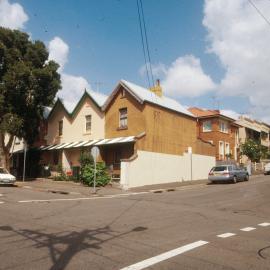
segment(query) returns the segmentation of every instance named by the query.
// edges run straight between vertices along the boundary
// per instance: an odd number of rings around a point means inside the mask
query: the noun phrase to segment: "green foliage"
[[[264,146],[261,146],[261,157],[262,159],[266,159],[270,158],[270,149],[269,151],[268,147]]]
[[[259,162],[261,158],[263,158],[267,156],[267,151],[268,151],[267,147],[263,146],[259,143],[256,141],[250,139],[248,140],[240,146],[241,152],[242,155],[246,155],[252,162]]]
[[[96,186],[104,186],[108,184],[110,180],[110,176],[108,174],[105,164],[102,162],[96,164]],[[81,179],[83,183],[87,185],[92,186],[94,185],[94,164],[89,164],[82,168],[81,175]]]
[[[54,176],[53,180],[56,181],[67,181],[68,179],[68,178],[65,173],[63,169],[61,164],[59,164],[58,163],[57,168],[58,175]]]
[[[33,143],[38,134],[38,129],[43,116],[44,107],[52,105],[57,92],[61,87],[60,80],[60,76],[57,71],[59,65],[53,61],[48,61],[48,52],[42,41],[31,41],[26,33],[21,32],[17,30],[12,30],[0,27],[0,124],[0,135],[2,136],[6,133],[26,140],[29,145]]]
[[[90,152],[86,151],[83,152],[82,151],[80,155],[79,162],[80,163],[82,170],[85,166],[90,165],[94,163],[94,161],[93,157]]]

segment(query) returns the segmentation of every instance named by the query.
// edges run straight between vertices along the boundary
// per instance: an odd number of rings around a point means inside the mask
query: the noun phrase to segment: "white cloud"
[[[62,71],[64,67],[64,66],[67,62],[68,61],[69,47],[62,39],[58,37],[54,37],[49,43],[49,60],[54,60],[60,65],[60,69],[58,70]]]
[[[0,26],[5,27],[12,29],[20,29],[24,28],[25,23],[28,21],[28,17],[23,8],[20,4],[16,3],[11,4],[8,0],[0,0]]]
[[[170,67],[166,68],[165,72],[165,76],[161,83],[165,92],[170,95],[175,96],[180,96],[193,97],[202,95],[214,89],[215,85],[210,76],[204,73],[200,63],[200,60],[192,55],[185,55],[187,56],[177,58],[171,65]]]
[[[152,65],[152,68],[153,76],[159,78],[164,77],[165,73],[166,75],[167,70],[166,66],[162,63],[159,63],[155,65]],[[150,66],[150,63],[147,63],[147,65],[143,65],[139,70],[139,74],[142,76],[146,76],[147,74],[147,67],[149,70]]]
[[[270,55],[269,51],[270,37],[270,28],[268,23],[263,19],[249,2],[245,0],[230,0],[226,1],[222,0],[205,0],[204,17],[203,24],[206,28],[208,32],[209,52],[216,54],[226,71],[224,78],[220,81],[219,90],[221,95],[240,95],[248,97],[252,107],[250,110],[255,117],[270,121],[270,108],[269,104],[270,96],[270,78],[269,74],[270,66]],[[255,1],[256,6],[262,11],[265,17],[270,18],[270,1]]]
[[[78,100],[78,99],[83,93],[85,89],[91,89],[91,87],[87,80],[81,76],[76,76],[69,74],[65,73],[64,70],[65,65],[68,61],[69,46],[60,37],[56,37],[49,42],[49,59],[54,60],[60,65],[59,70],[61,77],[62,86],[62,90],[58,92],[58,96],[66,101],[66,102],[73,103]]]
[[[69,74],[63,73],[61,73],[62,89],[58,94],[59,97],[64,99],[70,102],[72,102],[79,99],[77,98],[80,97],[81,97],[85,89],[91,89],[90,85],[89,84],[86,79],[80,76],[74,76]]]

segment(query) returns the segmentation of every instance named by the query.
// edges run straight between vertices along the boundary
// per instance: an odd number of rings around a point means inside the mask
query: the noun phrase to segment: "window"
[[[225,143],[225,155],[230,155],[230,147],[229,143]]]
[[[228,133],[228,123],[224,121],[220,121],[219,126],[220,131],[226,133]]]
[[[204,121],[203,124],[203,132],[208,132],[212,131],[212,125],[211,121]]]
[[[86,132],[90,132],[91,131],[92,117],[91,115],[86,115],[85,118],[85,130]]]
[[[63,120],[62,120],[58,122],[58,135],[61,136],[63,135]]]
[[[127,113],[127,108],[121,108],[119,111],[119,126],[120,128],[124,128],[127,127],[127,119],[128,121],[127,116],[128,118]]]
[[[221,159],[223,159],[224,155],[224,143],[225,142],[221,141],[219,143],[219,154]]]

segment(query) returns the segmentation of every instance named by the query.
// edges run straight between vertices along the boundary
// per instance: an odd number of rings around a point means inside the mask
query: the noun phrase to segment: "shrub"
[[[79,162],[81,166],[82,170],[85,166],[89,165],[94,164],[94,160],[93,157],[90,152],[82,152],[80,155]]]
[[[61,164],[58,164],[57,167],[57,173],[58,171],[59,175],[53,177],[53,180],[56,181],[66,181],[68,180],[66,175],[65,172],[64,172]]]
[[[110,177],[107,171],[105,164],[102,162],[96,164],[96,186],[103,186],[107,185],[110,181]],[[94,184],[94,164],[89,164],[83,167],[81,171],[81,179],[83,183],[89,186],[93,186]]]

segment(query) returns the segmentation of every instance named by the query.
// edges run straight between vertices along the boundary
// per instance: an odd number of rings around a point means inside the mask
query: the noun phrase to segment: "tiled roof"
[[[233,122],[234,122],[238,119],[236,119],[236,113],[235,115],[231,115],[230,111],[222,110],[213,110],[203,109],[195,107],[192,107],[188,109],[193,115],[199,118],[203,118],[212,117],[216,116],[223,117]]]
[[[216,115],[220,115],[220,111],[218,110],[208,110],[195,107],[192,107],[188,109],[194,116],[199,117],[203,117]]]

